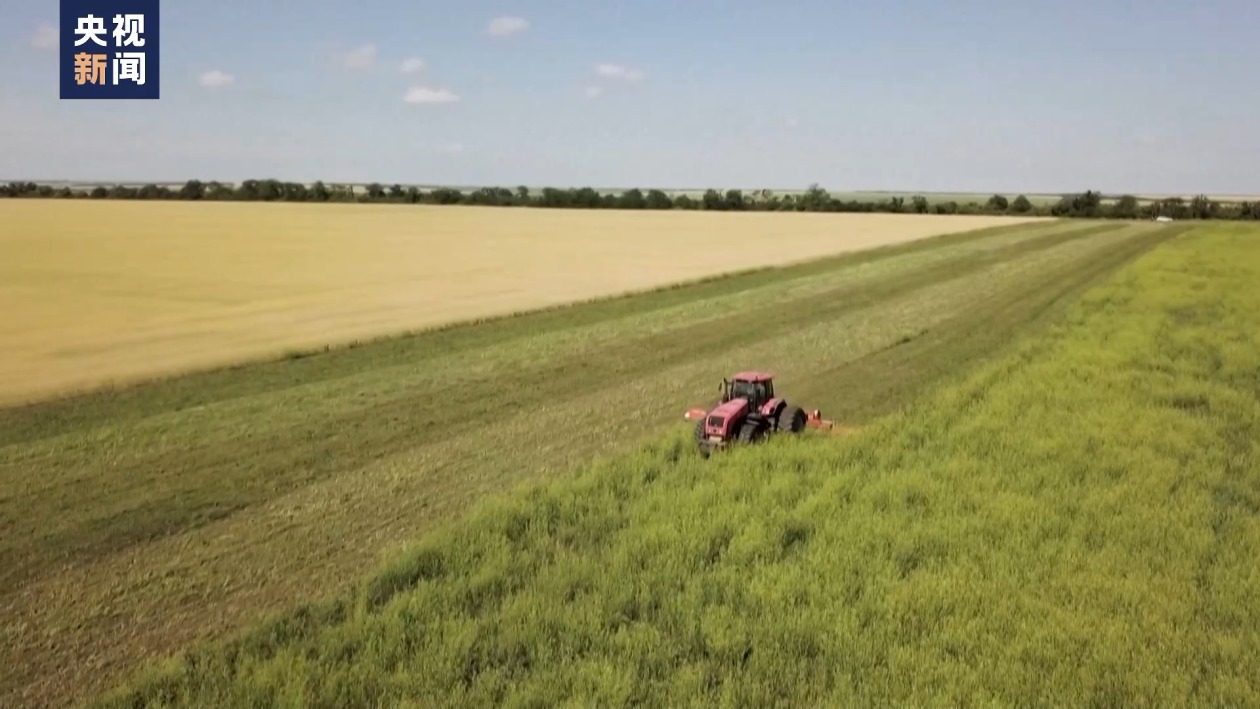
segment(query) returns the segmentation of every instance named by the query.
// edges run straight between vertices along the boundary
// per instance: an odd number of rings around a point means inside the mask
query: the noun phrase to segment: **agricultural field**
[[[922,239],[677,287],[379,341],[355,347],[198,373],[0,411],[0,664],[0,705],[55,706],[107,687],[146,660],[217,638],[343,588],[348,581],[370,571],[409,540],[456,522],[476,501],[520,484],[567,479],[593,456],[619,455],[680,425],[681,411],[709,399],[720,377],[747,366],[776,370],[783,392],[854,429],[893,411],[999,350],[1008,340],[1053,322],[1080,292],[1187,225],[1043,220]]]
[[[992,225],[1025,223],[1029,219],[880,215],[747,215],[366,205],[295,205],[244,203],[164,203],[4,200],[0,206],[0,342],[0,404],[17,403],[63,393],[385,335],[400,331],[660,286],[737,270],[776,265]]]
[[[470,515],[436,528],[349,589],[152,668],[96,700],[93,707],[556,706],[1260,706],[1260,456],[1260,270],[1260,229],[1246,225],[1061,224],[1002,229],[792,269],[450,334],[444,349],[415,340],[376,353],[378,365],[405,352],[436,361],[474,346],[484,355],[462,357],[539,388],[499,386],[520,407],[548,402],[534,422],[495,412],[493,433],[470,426],[472,467],[485,476],[495,455],[474,452],[515,439],[517,456],[496,483],[524,477],[536,444],[576,445],[620,435],[626,413],[639,423],[661,424],[718,372],[740,364],[776,364],[786,386],[863,427],[842,439],[810,434],[700,460],[681,424],[568,476],[482,501]],[[163,396],[200,408],[204,426],[287,393],[325,371],[359,352],[255,372],[234,385],[212,379]],[[438,453],[367,467],[338,492],[353,505],[375,494],[376,510],[432,490]],[[86,410],[49,415],[45,430],[73,436],[88,426]],[[271,545],[291,543],[302,512],[284,504]],[[334,494],[323,494],[322,516],[340,532],[352,523]],[[177,447],[178,412],[159,425],[167,447]],[[424,387],[399,366],[394,395]],[[139,429],[155,407],[135,408],[128,425]],[[534,355],[526,373],[509,366],[514,353]],[[185,563],[205,548],[192,540],[179,546]],[[741,312],[713,306],[720,296],[746,305]],[[185,576],[159,576],[172,597]],[[253,584],[266,583],[248,564],[237,568]],[[328,556],[317,577],[340,578]],[[382,412],[386,421],[417,414],[396,409]]]

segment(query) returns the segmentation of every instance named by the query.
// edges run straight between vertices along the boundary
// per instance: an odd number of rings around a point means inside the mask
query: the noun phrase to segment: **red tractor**
[[[774,393],[773,373],[746,371],[735,374],[731,380],[724,379],[720,389],[720,398],[711,410],[695,408],[688,411],[684,418],[688,420],[697,420],[695,434],[700,453],[706,457],[714,450],[720,450],[735,442],[754,443],[774,433],[798,433],[807,428],[831,428],[835,423],[821,419],[818,409],[807,413],[799,406],[791,405]]]

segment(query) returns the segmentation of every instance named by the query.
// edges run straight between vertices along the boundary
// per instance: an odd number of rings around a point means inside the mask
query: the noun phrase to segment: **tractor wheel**
[[[709,452],[708,443],[705,434],[705,422],[703,418],[697,422],[695,429],[695,437],[697,445],[702,457],[708,458]]]
[[[748,420],[743,423],[738,434],[738,440],[743,444],[754,443],[760,440],[764,434],[763,428],[760,421]]]
[[[807,417],[804,411],[798,406],[788,405],[783,408],[776,421],[776,427],[779,433],[799,433],[805,429],[807,421]]]

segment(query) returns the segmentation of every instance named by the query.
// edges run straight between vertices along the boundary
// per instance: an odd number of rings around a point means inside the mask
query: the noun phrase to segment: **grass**
[[[756,266],[769,266],[988,226],[1022,222],[1009,218],[884,215],[762,215],[471,208],[420,206],[22,200],[0,200],[0,309],[9,314],[0,324],[0,405],[239,362],[452,322],[650,288]]]
[[[942,237],[654,292],[243,367],[219,370],[0,412],[0,662],[11,669],[0,688],[0,704],[55,705],[100,688],[144,660],[233,630],[327,593],[372,568],[402,542],[451,521],[481,497],[525,481],[565,478],[590,456],[616,454],[677,424],[684,409],[708,399],[721,376],[745,367],[772,369],[789,397],[856,427],[894,410],[1031,327],[1052,321],[1081,290],[1184,226],[1066,221],[1004,227]]]
[[[731,452],[706,462],[695,455],[685,426],[630,454],[608,458],[577,477],[494,498],[463,520],[437,529],[344,595],[303,607],[227,642],[210,644],[151,668],[94,703],[94,707],[644,706],[983,705],[1020,706],[1254,706],[1260,703],[1260,582],[1254,561],[1260,549],[1260,310],[1260,239],[1245,225],[1198,225],[1144,256],[1061,312],[1036,336],[904,407],[869,419],[864,430],[843,440],[809,436]],[[1091,265],[1130,242],[1095,234]],[[997,311],[1027,310],[1041,295],[1021,299],[1004,296]]]

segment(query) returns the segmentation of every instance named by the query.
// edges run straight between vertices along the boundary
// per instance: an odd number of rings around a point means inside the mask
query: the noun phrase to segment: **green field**
[[[1218,556],[1162,560],[1130,537],[1104,537],[1117,484],[1143,485],[1115,463],[1101,478],[1062,448],[1083,440],[1091,460],[1126,451],[1123,435],[1145,434],[1106,417],[1135,403],[1070,399],[1098,393],[1069,376],[1047,379],[1034,366],[1073,368],[1069,357],[1163,357],[1156,384],[1198,395],[1178,349],[1151,353],[1142,324],[1168,300],[1212,298],[1221,320],[1244,318],[1247,292],[1230,284],[1254,275],[1256,234],[1245,227],[1061,221],[961,234],[659,291],[0,412],[0,581],[3,705],[54,706],[122,681],[142,662],[283,615],[233,655],[212,647],[194,667],[136,685],[141,705],[160,706],[166,688],[180,689],[175,705],[276,690],[275,702],[314,707],[370,695],[468,701],[495,706],[545,690],[627,704],[635,691],[681,706],[703,695],[719,705],[783,690],[796,697],[981,701],[1046,692],[1094,691],[1064,682],[1064,652],[1095,652],[1104,665],[1144,646],[1096,647],[1066,626],[1020,638],[1018,663],[1000,638],[1047,619],[1098,627],[1098,619],[1068,602],[1115,589],[1072,585],[1096,552],[1109,561],[1200,565],[1213,594],[1206,598],[1161,577],[1160,593],[1198,604],[1216,629],[1192,637],[1194,653],[1212,641],[1221,662],[1241,661],[1225,630],[1246,619],[1230,560],[1254,538],[1226,533]],[[873,426],[855,438],[744,451],[707,466],[691,457],[681,411],[709,399],[721,376],[748,367],[773,369],[788,396],[850,427]],[[1074,326],[899,418],[884,419],[1000,352],[1011,340],[1059,321],[1079,295],[1153,247],[1183,235],[1073,317]],[[1157,446],[1128,451],[1154,466],[1206,455],[1193,444],[1213,440],[1215,418],[1185,431],[1176,417]],[[936,603],[941,623],[970,618],[980,637],[956,627],[950,658],[923,665],[914,681],[891,680],[922,661],[909,637],[944,643],[937,625],[920,626],[923,603]],[[338,593],[409,540],[430,534],[421,550],[369,585],[371,593],[293,616],[292,607]],[[1207,510],[1159,530],[1161,544],[1203,536],[1216,499],[1193,497],[1214,479],[1191,476],[1176,489]],[[1157,687],[1160,697],[1252,697],[1249,683],[1209,668],[1192,696]],[[556,484],[531,498],[515,496],[470,521],[462,515],[486,495],[538,480]],[[940,567],[922,596],[893,572]],[[1254,356],[1254,334],[1215,333],[1239,357]],[[991,384],[1008,403],[1030,396],[1003,419],[984,393]],[[1018,530],[1030,544],[1061,544],[1050,562],[1016,544]],[[1093,336],[1130,349],[1113,356],[1081,344]],[[797,682],[806,657],[825,660],[825,672]],[[1227,424],[1243,427],[1238,401],[1226,397]],[[1188,326],[1168,337],[1203,337],[1191,306]],[[1013,667],[1007,686],[977,666]],[[1076,472],[1070,485],[1051,484],[1059,463]],[[1081,545],[1042,532],[1084,529]],[[1047,596],[1017,594],[1023,583],[1045,583]],[[573,480],[594,454],[612,461]],[[1125,633],[1134,619],[1121,615],[1106,632]],[[1001,613],[975,613],[1013,593]],[[1186,272],[1161,276],[1158,265],[1171,262]],[[1190,508],[1155,506],[1152,519]],[[696,545],[714,558],[696,566]],[[1133,689],[1126,673],[1114,691]]]
[[[732,452],[706,462],[696,456],[682,427],[635,452],[611,458],[575,477],[485,503],[470,517],[440,529],[339,599],[304,607],[227,644],[210,645],[154,670],[98,704],[111,707],[276,706],[760,706],[781,705],[1256,706],[1260,701],[1260,517],[1260,458],[1260,289],[1260,233],[1246,226],[1198,226],[1146,255],[1055,317],[1050,327],[898,412],[875,418],[886,398],[838,408],[869,426],[845,440],[815,435]],[[1167,234],[1130,227],[1080,239],[998,236],[953,245],[991,260],[979,272],[1036,264],[1017,279],[1024,291],[977,299],[966,308],[926,330],[989,333],[1057,301],[1034,281],[1058,282]],[[793,384],[835,405],[867,379],[842,366],[815,385]],[[928,366],[908,355],[880,375],[912,380]],[[883,316],[913,311],[905,296],[880,299]],[[817,377],[826,367],[789,357],[788,368]],[[838,339],[812,357],[843,363]],[[838,272],[891,269],[892,259]],[[813,337],[843,330],[835,319]],[[934,352],[961,354],[958,342]],[[972,290],[991,279],[965,278]]]

